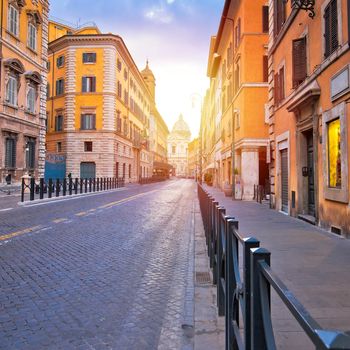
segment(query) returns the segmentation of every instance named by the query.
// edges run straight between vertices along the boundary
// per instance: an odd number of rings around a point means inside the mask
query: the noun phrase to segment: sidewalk
[[[269,209],[267,205],[259,204],[255,202],[233,201],[231,197],[225,197],[223,193],[215,188],[204,186],[226,210],[226,214],[235,217],[239,222],[239,230],[243,237],[253,236],[260,240],[261,246],[271,251],[271,267],[320,325],[326,329],[350,330],[350,241],[325,231],[302,221],[283,214],[275,210]],[[289,312],[272,291],[272,309],[273,323],[278,349],[314,349],[314,347]]]

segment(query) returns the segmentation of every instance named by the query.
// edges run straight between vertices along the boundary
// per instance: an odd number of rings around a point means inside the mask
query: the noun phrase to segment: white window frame
[[[36,51],[37,47],[37,28],[32,23],[28,23],[28,47],[34,51]]]
[[[10,75],[8,79],[8,81],[6,85],[6,100],[10,105],[15,106],[17,107],[18,103],[18,82],[17,78],[11,75]]]
[[[9,5],[8,10],[8,31],[17,37],[18,37],[19,33],[19,10],[15,7],[13,5]]]

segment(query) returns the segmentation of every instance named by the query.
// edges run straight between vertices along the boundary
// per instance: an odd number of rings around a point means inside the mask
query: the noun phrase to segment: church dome
[[[190,128],[183,118],[182,114],[180,114],[179,118],[175,123],[172,129],[172,134],[177,134],[186,137],[190,138],[191,136]]]
[[[154,75],[152,71],[149,67],[149,62],[147,59],[146,66],[141,72],[141,74],[145,77],[149,76],[153,78],[154,78]]]

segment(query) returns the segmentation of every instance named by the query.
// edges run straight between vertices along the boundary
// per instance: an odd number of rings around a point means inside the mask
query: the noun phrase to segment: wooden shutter
[[[262,29],[264,33],[268,32],[269,30],[269,7],[267,6],[263,6],[262,9],[262,19],[263,27]]]
[[[330,48],[330,7],[328,6],[325,10],[324,15],[325,31],[324,35],[325,47],[325,51],[324,56],[327,57],[329,56],[331,51]]]
[[[84,63],[88,62],[87,55],[87,53],[83,53],[83,63]]]
[[[269,56],[265,55],[263,57],[263,82],[268,82],[268,57]]]
[[[285,92],[284,71],[284,67],[282,67],[279,72],[279,98],[281,102],[285,97]]]
[[[91,80],[91,92],[95,92],[96,90],[96,77],[92,77]]]
[[[92,115],[93,129],[96,129],[96,114],[94,114]]]
[[[87,77],[82,77],[82,92],[87,92]]]
[[[334,52],[338,47],[338,27],[337,8],[337,0],[332,0],[330,4],[331,20],[330,24],[331,26],[331,52]]]
[[[277,105],[279,104],[279,75],[278,73],[274,75],[274,104]]]
[[[306,37],[302,37],[304,38],[293,40],[292,44],[293,66],[293,88],[295,88],[304,81],[307,75],[306,68]]]

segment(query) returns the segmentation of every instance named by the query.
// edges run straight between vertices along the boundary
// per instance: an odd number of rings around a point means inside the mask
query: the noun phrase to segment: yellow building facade
[[[217,35],[211,38],[207,74],[210,78],[210,87],[203,104],[201,138],[202,142],[203,174],[211,174],[214,185],[220,188],[231,185],[235,178],[235,197],[249,200],[254,197],[254,185],[265,185],[268,181],[268,167],[266,161],[266,153],[268,142],[268,120],[266,116],[266,105],[268,97],[268,73],[267,58],[268,30],[268,3],[262,0],[254,1],[230,1],[226,0]]]
[[[49,155],[66,157],[66,173],[76,177],[122,177],[128,182],[136,182],[141,177],[148,177],[152,175],[152,158],[149,146],[149,129],[152,100],[152,95],[121,37],[111,34],[103,34],[94,26],[75,29],[50,21],[49,30],[49,63],[47,113],[48,120],[47,151]]]
[[[350,23],[349,19],[350,3],[344,0],[324,0],[315,2],[313,11],[304,11],[295,7],[293,2],[281,3],[270,1],[270,26],[269,59],[270,75],[269,112],[271,155],[270,170],[273,205],[277,209],[325,228],[337,234],[349,237],[350,233],[349,179],[350,144],[349,140],[350,130],[349,116],[350,112],[349,100],[350,96]]]
[[[15,0],[2,0],[1,4],[0,69],[0,183],[4,182],[6,178],[14,182],[19,182],[23,176],[30,175],[43,177],[45,161],[46,106],[47,47],[48,43],[48,20],[49,2],[42,0],[31,1]]]

